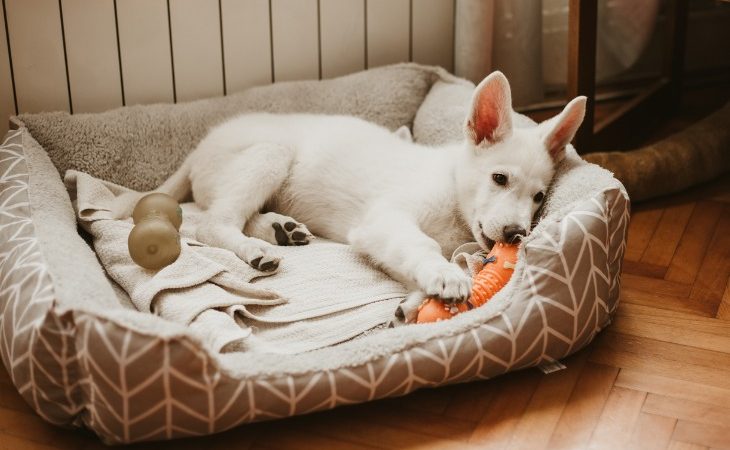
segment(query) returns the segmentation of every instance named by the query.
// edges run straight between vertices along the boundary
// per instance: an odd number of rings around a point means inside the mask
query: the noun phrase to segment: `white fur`
[[[466,122],[464,142],[440,147],[428,147],[412,142],[406,128],[397,133],[353,117],[297,114],[288,115],[248,114],[233,119],[211,130],[176,173],[157,190],[182,198],[191,188],[195,201],[207,211],[206,224],[198,228],[199,241],[229,249],[254,266],[276,267],[279,260],[267,226],[250,226],[250,222],[270,224],[257,214],[264,210],[295,218],[316,235],[347,243],[398,278],[427,293],[450,299],[467,299],[471,288],[471,279],[446,259],[458,245],[475,239],[486,248],[489,240],[502,241],[506,225],[528,229],[540,203],[533,200],[536,193],[545,192],[554,174],[555,166],[582,120],[585,98],[574,99],[561,115],[534,128],[512,128],[509,86],[502,73],[494,72],[476,88],[471,113]],[[139,195],[120,200],[115,207],[118,217],[128,214]],[[496,172],[509,178],[505,186],[498,185],[492,178]]]

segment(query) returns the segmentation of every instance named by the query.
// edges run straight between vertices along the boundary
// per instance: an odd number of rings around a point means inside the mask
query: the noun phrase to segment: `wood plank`
[[[320,74],[319,62],[318,23],[318,5],[317,0],[272,0],[271,6],[272,16],[272,21],[274,73],[274,81],[281,81],[303,79],[318,79]]]
[[[272,71],[269,0],[221,0],[221,10],[225,68],[226,89],[227,93],[237,92],[252,86],[268,84],[272,82]]]
[[[494,397],[491,407],[477,425],[470,439],[471,443],[476,444],[483,449],[500,449],[505,447],[511,440],[518,423],[540,381],[541,375],[536,370],[529,370],[511,374],[507,377],[503,377],[498,380],[499,388]]]
[[[730,334],[720,334],[710,333],[693,328],[691,324],[685,325],[682,320],[668,319],[648,314],[626,314],[619,308],[616,318],[611,327],[612,332],[633,336],[650,338],[660,341],[726,353],[730,353]]]
[[[667,376],[654,374],[633,370],[621,369],[615,383],[616,386],[647,392],[660,395],[671,396],[681,399],[720,406],[727,406],[730,402],[730,389],[725,389],[705,384],[702,384],[678,379]]]
[[[708,350],[700,348],[666,342],[648,338],[631,336],[615,332],[611,330],[603,334],[597,341],[596,350],[604,348],[624,352],[640,353],[648,357],[660,357],[670,361],[675,361],[701,368],[716,369],[722,369],[730,367],[730,353]]]
[[[344,414],[332,412],[324,415],[312,415],[301,418],[301,424],[309,432],[347,442],[381,448],[411,448],[416,447],[426,449],[459,449],[478,448],[465,442],[456,440],[432,437],[426,439],[421,431],[415,432],[401,428],[397,422],[386,425],[381,423],[375,424],[370,421],[355,417],[351,414]]]
[[[633,212],[630,220],[627,243],[627,247],[625,253],[625,259],[632,261],[640,261],[643,254],[662,216],[663,210],[659,209],[651,209],[647,210],[642,210]]]
[[[60,447],[41,444],[26,440],[10,434],[0,432],[0,450],[56,450]]]
[[[720,218],[723,208],[723,204],[713,201],[699,201],[690,218],[665,275],[666,280],[690,284],[694,282],[701,263]]]
[[[62,0],[63,14],[69,77],[74,112],[98,112],[118,107],[123,105],[122,91],[113,0],[102,0],[91,2],[87,0]]]
[[[409,0],[367,0],[367,67],[375,67],[400,62],[410,61],[410,7]]]
[[[613,387],[604,407],[598,423],[590,439],[588,448],[592,449],[607,448],[625,449],[631,437],[640,413],[641,407],[646,396],[645,392],[631,390],[619,387]]]
[[[725,207],[704,257],[694,284],[690,298],[695,301],[707,303],[718,306],[723,296],[727,282],[727,278],[730,273],[730,222],[730,207]]]
[[[677,420],[673,417],[668,417],[647,413],[643,409],[639,416],[632,436],[629,442],[628,448],[633,448],[645,450],[662,450],[666,449],[670,442]]]
[[[627,369],[631,369],[656,375],[663,375],[670,374],[674,378],[717,387],[724,389],[730,389],[730,379],[727,375],[728,360],[730,355],[726,354],[679,345],[666,343],[650,339],[633,337],[605,331],[594,343],[594,351],[589,360],[595,362]]]
[[[125,104],[129,105],[160,102],[173,102],[175,98],[174,91],[167,5],[165,0],[116,0],[117,10],[119,41],[125,97]]]
[[[566,359],[565,363],[567,369],[544,375],[540,381],[521,417],[517,423],[511,440],[507,448],[518,450],[523,449],[536,449],[547,448],[547,444],[554,432],[569,399],[583,370],[588,353],[587,351],[582,351]]]
[[[730,426],[717,426],[682,420],[678,420],[672,439],[674,440],[711,447],[727,449],[730,448]]]
[[[331,78],[365,69],[365,0],[320,0],[321,52],[322,78]]]
[[[648,292],[640,291],[635,289],[622,287],[620,294],[621,302],[658,308],[710,318],[715,317],[717,307],[707,302],[696,302],[690,301],[686,298],[674,297]]]
[[[391,426],[432,437],[462,441],[468,441],[476,425],[478,418],[473,417],[469,419],[454,418],[446,416],[442,412],[436,413],[403,407],[403,400],[407,401],[407,397],[403,399],[391,399],[363,405],[354,410],[352,416],[357,419],[387,426]],[[463,385],[459,387],[468,388],[472,385]]]
[[[498,385],[491,379],[486,381],[468,383],[468,389],[459,389],[452,392],[447,405],[443,413],[447,417],[462,420],[474,420],[479,421],[490,408]]]
[[[641,262],[624,259],[622,266],[622,276],[627,273],[651,278],[664,279],[667,271],[667,266],[659,266]]]
[[[586,447],[603,409],[619,370],[613,367],[587,362],[565,407],[562,414],[548,443],[547,448],[564,449],[582,449]]]
[[[681,399],[671,396],[649,393],[642,410],[649,413],[695,422],[712,425],[727,426],[730,422],[730,409],[726,406],[721,406]]]
[[[719,305],[716,317],[722,320],[730,321],[730,277],[728,277],[728,280],[720,305]]]
[[[218,0],[171,0],[170,4],[170,23],[177,101],[185,101],[223,95],[223,68],[221,42],[220,15]]]
[[[25,413],[10,409],[0,408],[0,435],[10,435],[34,443],[51,446],[57,445],[69,440],[67,431],[57,427],[50,426],[34,413]]]
[[[621,283],[622,287],[631,288],[639,291],[657,294],[657,295],[684,298],[690,295],[692,288],[692,284],[678,283],[630,273],[623,273],[621,276]]]
[[[671,261],[675,251],[683,235],[688,222],[695,208],[695,203],[682,203],[666,208],[642,256],[641,261],[661,266],[667,266]]]
[[[639,305],[628,303],[624,303],[619,308],[618,315],[630,315],[640,317],[648,317],[656,320],[660,320],[664,323],[673,323],[677,326],[685,329],[724,336],[730,334],[730,323],[712,318],[699,317],[693,314],[677,312],[650,306]]]
[[[10,116],[15,114],[15,100],[13,88],[6,32],[6,25],[4,9],[0,3],[0,139],[8,130],[8,121]]]
[[[667,448],[669,450],[706,450],[709,448],[705,446],[673,440],[672,440]]]
[[[58,0],[5,0],[6,16],[15,82],[15,90],[19,112],[70,111],[69,97],[59,4]]]
[[[452,72],[454,65],[454,2],[442,0],[413,0],[412,21],[412,60],[419,63],[440,66]]]
[[[273,450],[284,449],[315,450],[330,449],[357,450],[374,449],[379,447],[345,441],[322,435],[313,433],[309,430],[298,427],[287,428],[285,433],[277,432],[267,433],[254,442],[251,449],[269,449]]]

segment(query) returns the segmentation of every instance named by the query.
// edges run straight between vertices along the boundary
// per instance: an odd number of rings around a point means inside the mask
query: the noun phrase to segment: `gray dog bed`
[[[248,422],[278,418],[408,393],[419,388],[492,377],[509,371],[552,362],[583,348],[609,321],[619,299],[619,278],[629,215],[628,196],[620,183],[607,171],[581,160],[572,149],[562,164],[542,212],[541,220],[520,248],[518,265],[510,282],[488,304],[444,322],[376,330],[346,342],[286,357],[250,352],[212,352],[189,328],[137,310],[122,303],[87,242],[79,235],[70,198],[60,178],[67,169],[75,169],[135,189],[152,189],[171,173],[211,125],[239,112],[252,110],[354,114],[394,130],[403,124],[413,128],[415,141],[432,144],[459,138],[472,85],[433,68],[408,64],[382,68],[325,81],[283,83],[254,89],[226,97],[183,104],[126,107],[100,114],[45,113],[18,117],[0,148],[0,241],[2,285],[0,292],[0,353],[17,389],[39,415],[55,424],[87,427],[111,444],[215,433]],[[518,116],[517,126],[531,126],[529,119]]]

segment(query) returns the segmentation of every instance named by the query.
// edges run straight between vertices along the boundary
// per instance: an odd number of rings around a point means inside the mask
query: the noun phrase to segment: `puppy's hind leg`
[[[240,258],[256,269],[264,271],[272,271],[277,269],[281,258],[276,253],[273,246],[266,241],[244,235],[243,231],[249,221],[278,190],[287,177],[294,157],[294,149],[275,144],[264,143],[251,146],[229,161],[216,175],[216,186],[209,203],[205,218],[197,228],[197,239],[206,244],[231,250]]]
[[[293,218],[273,212],[268,212],[254,215],[247,223],[244,229],[244,234],[264,240],[272,244],[281,246],[302,245],[309,244],[314,237],[304,224],[298,222]]]

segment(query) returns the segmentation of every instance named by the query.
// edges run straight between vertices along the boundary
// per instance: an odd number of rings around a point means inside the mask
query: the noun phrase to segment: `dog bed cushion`
[[[582,161],[572,149],[560,167],[536,227],[521,246],[513,279],[486,305],[443,322],[382,329],[334,346],[288,356],[246,352],[214,353],[186,327],[134,309],[106,276],[93,251],[78,232],[71,201],[60,177],[67,169],[80,170],[134,189],[149,189],[166,177],[199,140],[210,125],[245,110],[300,111],[353,114],[394,129],[412,125],[416,141],[433,143],[460,138],[466,102],[475,86],[435,68],[407,64],[376,69],[332,80],[275,84],[223,98],[181,104],[127,107],[100,114],[43,113],[18,117],[0,147],[0,355],[17,389],[39,415],[54,424],[89,427],[107,443],[124,443],[214,433],[248,422],[277,418],[408,393],[418,388],[492,377],[512,370],[553,362],[585,346],[609,321],[619,299],[619,278],[629,215],[628,197],[621,184],[605,170]],[[534,126],[527,118],[515,116],[520,126]]]

